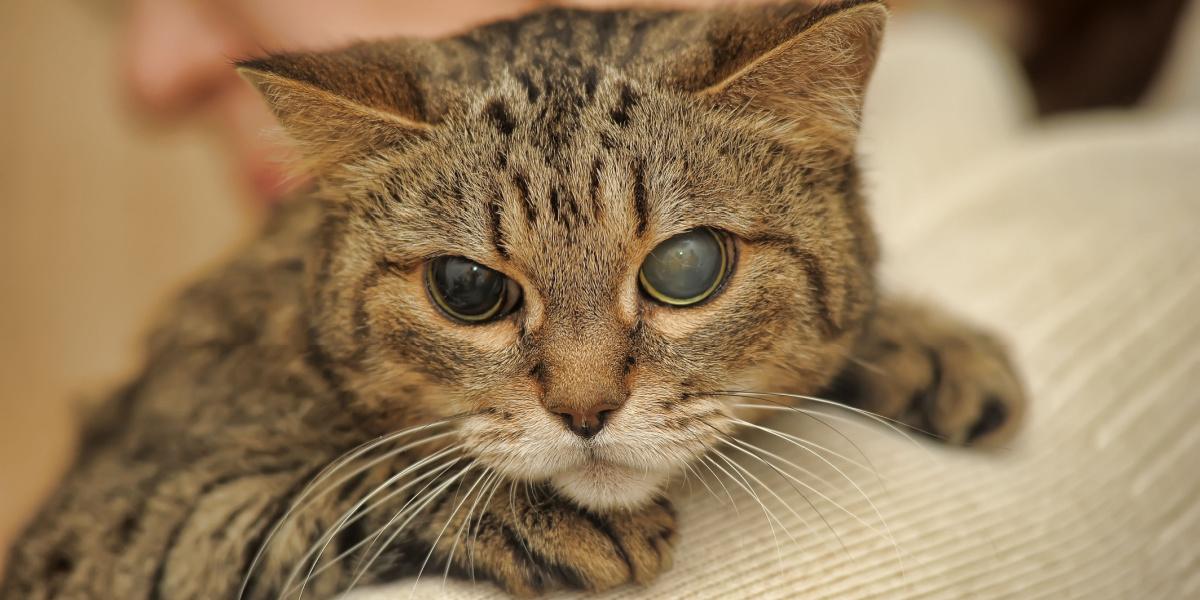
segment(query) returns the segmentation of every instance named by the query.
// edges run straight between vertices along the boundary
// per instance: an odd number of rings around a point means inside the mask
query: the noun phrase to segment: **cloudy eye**
[[[470,323],[480,323],[499,318],[508,314],[518,305],[521,297],[519,286],[503,274],[462,257],[444,256],[432,260],[427,267],[427,285],[431,296],[437,306],[453,318]]]
[[[698,303],[708,298],[719,289],[730,269],[730,252],[727,234],[707,228],[699,228],[675,236],[658,245],[645,260],[639,272],[639,281],[644,292],[652,298],[663,303],[675,306],[686,306]]]

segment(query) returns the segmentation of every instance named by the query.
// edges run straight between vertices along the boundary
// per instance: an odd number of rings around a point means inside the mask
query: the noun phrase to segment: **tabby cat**
[[[829,394],[960,444],[994,444],[1012,433],[1023,409],[1024,393],[1002,349],[991,337],[934,310],[879,293],[873,274],[878,252],[860,191],[854,151],[862,99],[888,15],[879,1],[854,0],[817,8],[796,2],[708,11],[548,9],[437,41],[405,39],[363,43],[334,52],[281,54],[237,64],[244,77],[261,91],[317,183],[308,194],[281,207],[257,240],[183,294],[151,333],[144,370],[90,421],[75,467],[15,548],[0,595],[5,600],[64,598],[321,598],[422,570],[486,579],[521,597],[561,587],[595,590],[651,581],[671,564],[676,518],[663,487],[667,478],[742,432],[737,421]]]

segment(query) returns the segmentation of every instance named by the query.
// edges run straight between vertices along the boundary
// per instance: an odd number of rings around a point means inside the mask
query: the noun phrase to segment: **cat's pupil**
[[[462,257],[441,257],[433,261],[429,267],[429,284],[437,302],[453,316],[467,320],[483,320],[494,317],[504,303],[507,278],[502,274]]]
[[[654,299],[673,305],[684,305],[697,303],[711,295],[718,287],[727,270],[727,255],[725,243],[718,233],[710,229],[700,228],[672,237],[655,248],[646,259],[641,269],[640,278],[643,289]]]

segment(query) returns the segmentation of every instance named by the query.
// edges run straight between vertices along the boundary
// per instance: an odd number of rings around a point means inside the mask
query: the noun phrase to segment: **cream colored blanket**
[[[1005,333],[1026,376],[1033,400],[1028,426],[1012,447],[989,455],[910,440],[876,423],[822,408],[842,435],[802,417],[780,418],[769,425],[812,440],[831,451],[822,459],[764,435],[746,438],[813,471],[798,492],[762,465],[741,461],[779,496],[758,488],[769,514],[731,481],[679,482],[674,490],[682,529],[674,568],[650,588],[623,588],[604,598],[1200,598],[1200,245],[1200,112],[1092,115],[1032,128],[1026,124],[1025,98],[1004,61],[978,40],[942,23],[915,20],[894,26],[868,116],[863,148],[875,174],[876,210],[887,254],[884,276],[890,287],[933,298]],[[357,600],[405,598],[489,598],[502,596],[488,583],[442,582],[441,572],[432,572],[415,585],[411,580],[356,595]]]

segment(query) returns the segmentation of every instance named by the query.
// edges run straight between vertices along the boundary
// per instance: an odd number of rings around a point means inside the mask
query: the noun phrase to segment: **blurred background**
[[[138,337],[152,312],[178,287],[250,235],[269,207],[299,182],[283,179],[275,163],[280,154],[261,133],[271,122],[250,91],[228,68],[229,59],[267,50],[324,47],[357,38],[402,34],[438,35],[537,6],[537,1],[417,1],[219,0],[10,0],[0,4],[0,222],[0,553],[69,461],[79,408],[128,375],[138,362]],[[980,40],[1027,85],[1009,101],[1026,105],[1032,118],[1059,119],[1091,111],[1137,111],[1146,103],[1200,103],[1186,73],[1200,46],[1196,12],[1186,0],[905,0],[891,3],[899,14],[932,14],[953,22],[958,33]]]

